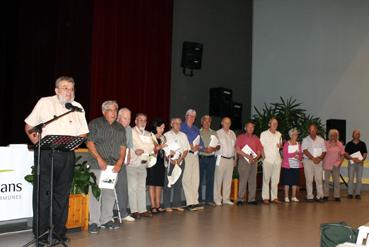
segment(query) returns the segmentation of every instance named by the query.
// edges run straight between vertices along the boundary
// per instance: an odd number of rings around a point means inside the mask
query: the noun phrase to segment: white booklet
[[[101,189],[114,189],[117,179],[117,174],[119,173],[114,173],[113,170],[114,166],[108,165],[106,169],[107,170],[102,170],[100,176],[98,186]]]
[[[195,146],[200,144],[200,135],[198,135],[194,140],[192,144],[194,146]],[[198,153],[198,151],[194,152],[194,155],[197,155]]]
[[[170,155],[170,151],[176,152],[176,151],[180,150],[181,147],[180,146],[177,142],[173,141],[169,141],[171,142],[167,142],[165,147],[163,149],[165,153],[165,156],[169,156]]]
[[[219,145],[219,141],[217,137],[214,135],[212,135],[211,134],[210,139],[209,147],[213,147],[213,148],[218,146]]]
[[[252,150],[250,146],[246,144],[242,149],[242,150],[245,154],[250,155],[254,158],[258,157],[257,156],[257,154]],[[247,162],[249,163],[249,159],[246,157],[244,157]]]
[[[352,158],[358,158],[361,162],[363,159],[363,157],[360,151],[358,151],[350,155]],[[349,161],[351,162],[349,163],[354,164],[354,161],[352,160]]]
[[[216,155],[216,166],[219,166],[220,165],[221,155],[217,154],[219,155]]]

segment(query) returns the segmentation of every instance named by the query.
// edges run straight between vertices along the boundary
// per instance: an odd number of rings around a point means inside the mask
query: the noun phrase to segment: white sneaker
[[[135,220],[135,219],[129,215],[127,216],[121,220],[125,221],[130,222],[136,221]]]
[[[234,205],[234,203],[232,201],[228,200],[227,201],[223,201],[223,204],[230,205]]]
[[[216,202],[216,204],[215,202],[216,206],[222,206],[222,203]]]
[[[291,200],[287,197],[285,197],[284,201],[287,203],[291,202],[289,201]]]
[[[295,197],[293,197],[291,198],[292,202],[299,202],[299,200]]]

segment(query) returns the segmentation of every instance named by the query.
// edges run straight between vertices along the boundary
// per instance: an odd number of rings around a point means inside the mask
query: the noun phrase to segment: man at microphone
[[[42,98],[39,100],[31,113],[25,120],[25,131],[32,143],[36,144],[38,141],[37,133],[30,131],[34,127],[70,110],[74,111],[47,125],[42,130],[42,137],[49,135],[65,135],[86,137],[89,131],[84,112],[82,107],[79,103],[74,101],[75,94],[74,87],[75,83],[73,78],[65,76],[57,78],[55,85],[55,91],[56,95]],[[53,187],[54,191],[53,204],[53,217],[54,231],[63,241],[68,241],[65,235],[66,232],[65,225],[67,219],[69,198],[75,161],[75,155],[73,151],[64,152],[58,151],[54,151],[54,182]],[[51,150],[41,150],[40,163],[40,175],[39,214],[39,235],[43,233],[49,228],[50,188],[50,176],[51,154]],[[37,210],[36,201],[37,189],[34,185],[33,192],[33,213],[34,217],[33,224],[33,232],[36,237],[36,223],[35,219]],[[37,162],[37,153],[35,150],[35,165]],[[43,238],[47,239],[48,235]]]

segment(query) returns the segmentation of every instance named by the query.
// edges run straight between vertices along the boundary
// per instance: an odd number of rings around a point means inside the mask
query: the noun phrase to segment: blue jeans
[[[348,194],[351,195],[360,195],[362,183],[363,167],[363,165],[354,163],[355,164],[349,164],[348,169],[348,174],[349,178],[348,185]],[[356,188],[354,188],[354,178],[356,174]]]
[[[214,156],[199,156],[200,174],[199,198],[199,202],[203,201],[202,185],[204,184],[204,178],[205,180],[206,187],[205,194],[205,202],[207,203],[214,202],[214,177],[215,169],[216,157]]]

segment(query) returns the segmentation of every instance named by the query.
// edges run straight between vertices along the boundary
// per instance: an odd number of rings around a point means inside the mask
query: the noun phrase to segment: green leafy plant
[[[78,163],[78,162],[81,158],[81,156],[77,156],[76,159],[76,163],[74,167],[74,172],[71,189],[71,194],[88,194],[90,186],[91,186],[91,191],[95,198],[99,200],[101,192],[101,191],[97,184],[96,177],[94,173],[90,171],[90,167],[87,165],[87,161],[83,161],[82,163]],[[34,183],[35,175],[35,170],[33,166],[31,168],[31,174],[25,176],[25,180],[33,184]]]
[[[284,140],[288,140],[289,138],[288,131],[292,128],[297,128],[300,134],[299,137],[301,139],[308,135],[308,125],[311,123],[315,123],[318,128],[318,134],[324,136],[325,132],[325,128],[320,118],[307,114],[307,112],[297,100],[292,98],[285,99],[280,96],[280,102],[272,103],[268,105],[264,103],[264,107],[262,109],[258,109],[254,107],[256,113],[253,117],[255,122],[255,134],[260,135],[262,131],[268,129],[268,122],[271,117],[276,117],[279,123],[278,128],[282,135]]]

